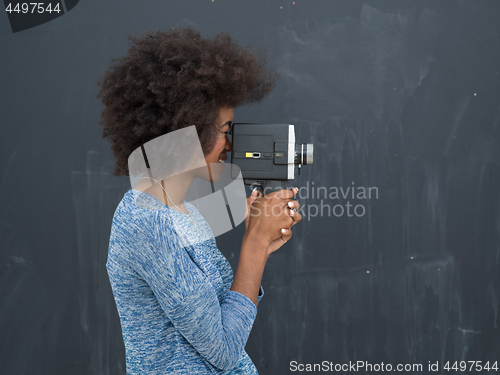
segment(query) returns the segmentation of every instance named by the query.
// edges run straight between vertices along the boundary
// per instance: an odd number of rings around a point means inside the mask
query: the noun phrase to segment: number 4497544
[[[6,12],[13,13],[11,12],[22,13],[35,13],[35,9],[37,13],[50,13],[55,12],[60,13],[61,11],[59,2],[56,3],[54,7],[52,7],[52,3],[9,3],[6,8]],[[31,12],[30,11],[30,5],[31,7]],[[13,9],[13,4],[15,5]]]
[[[498,369],[497,361],[491,363],[490,365],[490,360],[483,364],[483,361],[457,361],[453,362],[447,361],[444,366],[444,370],[451,371],[449,370],[460,371],[484,371],[482,370],[491,371],[497,371]]]

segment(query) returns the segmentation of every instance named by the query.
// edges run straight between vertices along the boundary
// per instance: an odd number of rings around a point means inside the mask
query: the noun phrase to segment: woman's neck
[[[188,173],[181,173],[163,180],[157,179],[154,181],[144,177],[134,188],[134,190],[139,190],[147,193],[151,195],[161,202],[174,209],[178,209],[175,206],[179,207],[183,213],[188,213],[183,203],[189,187],[194,180],[194,176]]]

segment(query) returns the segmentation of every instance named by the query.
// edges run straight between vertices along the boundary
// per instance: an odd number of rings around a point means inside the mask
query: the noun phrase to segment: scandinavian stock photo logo
[[[313,181],[307,181],[305,186],[299,187],[296,197],[301,203],[299,211],[304,219],[305,217],[309,221],[314,218],[319,217],[363,217],[366,213],[366,205],[368,200],[379,199],[379,192],[378,187],[370,186],[357,186],[353,180],[349,186],[322,186],[317,184]],[[268,188],[263,188],[264,195],[270,193],[272,189]]]

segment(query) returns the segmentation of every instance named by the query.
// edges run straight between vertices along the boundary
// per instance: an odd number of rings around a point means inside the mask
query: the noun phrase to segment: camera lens
[[[313,144],[296,144],[295,149],[295,164],[310,165],[314,164],[313,163]]]

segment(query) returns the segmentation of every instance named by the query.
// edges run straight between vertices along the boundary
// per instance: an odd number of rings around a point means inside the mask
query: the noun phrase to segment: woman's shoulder
[[[167,228],[172,226],[173,222],[171,215],[166,206],[147,193],[132,189],[129,189],[124,195],[117,207],[114,214],[113,221],[113,227],[117,227],[128,228],[140,226],[144,228],[148,227],[152,229],[159,224],[166,226]]]
[[[191,203],[184,201],[184,205],[190,215],[186,215],[165,205],[152,196],[139,190],[130,189],[124,195],[116,210],[113,221],[115,226],[126,227],[130,228],[140,226],[144,229],[149,228],[155,236],[160,236],[160,232],[163,237],[176,236],[185,237],[189,238],[191,243],[201,243],[214,238],[212,230],[203,216],[197,208]]]

